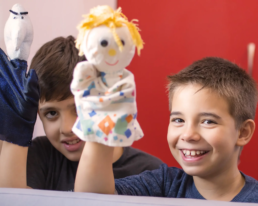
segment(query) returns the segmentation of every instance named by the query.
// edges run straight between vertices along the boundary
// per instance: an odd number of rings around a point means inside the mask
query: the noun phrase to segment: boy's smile
[[[239,152],[239,148],[236,144],[239,135],[239,131],[236,127],[234,119],[229,112],[229,106],[226,100],[218,95],[217,93],[205,88],[201,90],[202,86],[197,84],[189,84],[187,85],[178,87],[174,92],[172,103],[170,122],[168,130],[168,141],[171,152],[175,158],[182,167],[186,173],[193,176],[204,177],[217,175],[228,170],[237,170],[237,160]]]
[[[60,101],[55,101],[39,102],[39,115],[44,127],[45,132],[47,137],[53,146],[60,152],[68,159],[72,161],[79,161],[85,142],[81,141],[72,131],[73,123],[74,125],[77,115],[75,105],[73,97]]]

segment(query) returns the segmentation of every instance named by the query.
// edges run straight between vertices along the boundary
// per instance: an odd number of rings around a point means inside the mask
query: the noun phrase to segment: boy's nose
[[[187,141],[196,141],[200,140],[200,135],[194,126],[188,126],[182,134],[181,137],[182,140]]]
[[[75,122],[75,120],[73,121],[72,119],[74,118],[65,118],[67,119],[63,119],[61,122],[60,129],[60,133],[66,136],[71,136],[73,135],[72,128]]]

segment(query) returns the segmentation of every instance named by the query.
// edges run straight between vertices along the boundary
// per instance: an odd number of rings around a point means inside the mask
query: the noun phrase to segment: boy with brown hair
[[[251,140],[255,127],[254,121],[257,99],[256,82],[240,68],[236,65],[226,60],[220,58],[210,57],[197,61],[177,74],[168,77],[169,81],[169,107],[171,111],[167,139],[172,154],[182,168],[167,167],[164,163],[158,170],[147,171],[135,176],[114,180],[111,166],[114,149],[97,143],[89,143],[85,145],[80,161],[75,182],[75,192],[91,192],[112,194],[116,193],[126,195],[152,196],[163,197],[188,198],[242,202],[258,202],[258,181],[238,171],[238,159],[241,148]]]
[[[12,143],[4,142],[2,152],[0,156],[0,187],[28,187],[36,189],[43,189],[69,191],[73,191],[78,162],[80,158],[85,142],[81,141],[72,131],[77,115],[73,96],[70,90],[70,85],[73,75],[73,70],[78,62],[86,59],[78,56],[78,50],[75,48],[74,37],[68,36],[67,38],[59,37],[43,45],[37,52],[32,61],[30,68],[33,68],[37,73],[40,92],[38,111],[39,116],[42,121],[46,135],[42,137],[38,137],[32,140],[32,144],[29,147],[27,161],[27,174],[26,171],[26,164],[27,148],[16,145],[13,140]],[[136,149],[129,147],[123,148],[119,147],[114,149],[114,153],[112,156],[112,167],[114,172],[115,178],[120,178],[140,173],[146,170],[150,170],[158,168],[162,161],[155,157]],[[26,127],[27,122],[25,121],[20,125]],[[29,102],[23,108],[30,108]],[[11,123],[14,118],[7,120]],[[28,138],[33,136],[29,133]]]

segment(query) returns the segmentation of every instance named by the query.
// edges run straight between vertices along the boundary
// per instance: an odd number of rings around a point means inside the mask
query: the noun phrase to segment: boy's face
[[[172,105],[170,121],[167,138],[171,152],[177,161],[186,173],[193,176],[206,177],[211,177],[214,175],[218,175],[229,169],[237,169],[237,160],[239,152],[239,148],[236,144],[239,134],[239,130],[236,129],[234,119],[229,113],[229,106],[226,100],[218,95],[217,93],[207,89],[201,89],[203,86],[196,84],[191,84],[179,87],[175,90],[172,101]]]
[[[81,141],[72,131],[73,124],[75,123],[77,116],[74,99],[73,96],[62,101],[57,101],[39,102],[39,115],[44,127],[45,132],[47,137],[53,146],[60,152],[68,159],[72,161],[79,161],[85,142]]]

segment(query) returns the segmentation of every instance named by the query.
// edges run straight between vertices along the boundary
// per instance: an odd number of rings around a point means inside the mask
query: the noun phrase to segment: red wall
[[[169,116],[168,102],[166,90],[166,77],[168,74],[175,73],[197,60],[207,56],[217,56],[225,58],[236,63],[245,69],[247,68],[247,43],[254,42],[257,46],[257,51],[255,55],[253,76],[258,81],[258,0],[193,0],[195,1],[184,0],[118,0],[118,7],[122,7],[123,13],[127,16],[129,20],[138,19],[142,37],[145,43],[145,45],[140,57],[135,56],[131,64],[128,68],[135,74],[137,90],[138,120],[143,129],[145,136],[142,140],[134,143],[134,147],[139,148],[160,158],[170,166],[179,166],[172,156],[169,150],[166,139]],[[241,156],[240,170],[258,180],[258,128],[250,143],[245,147]]]

